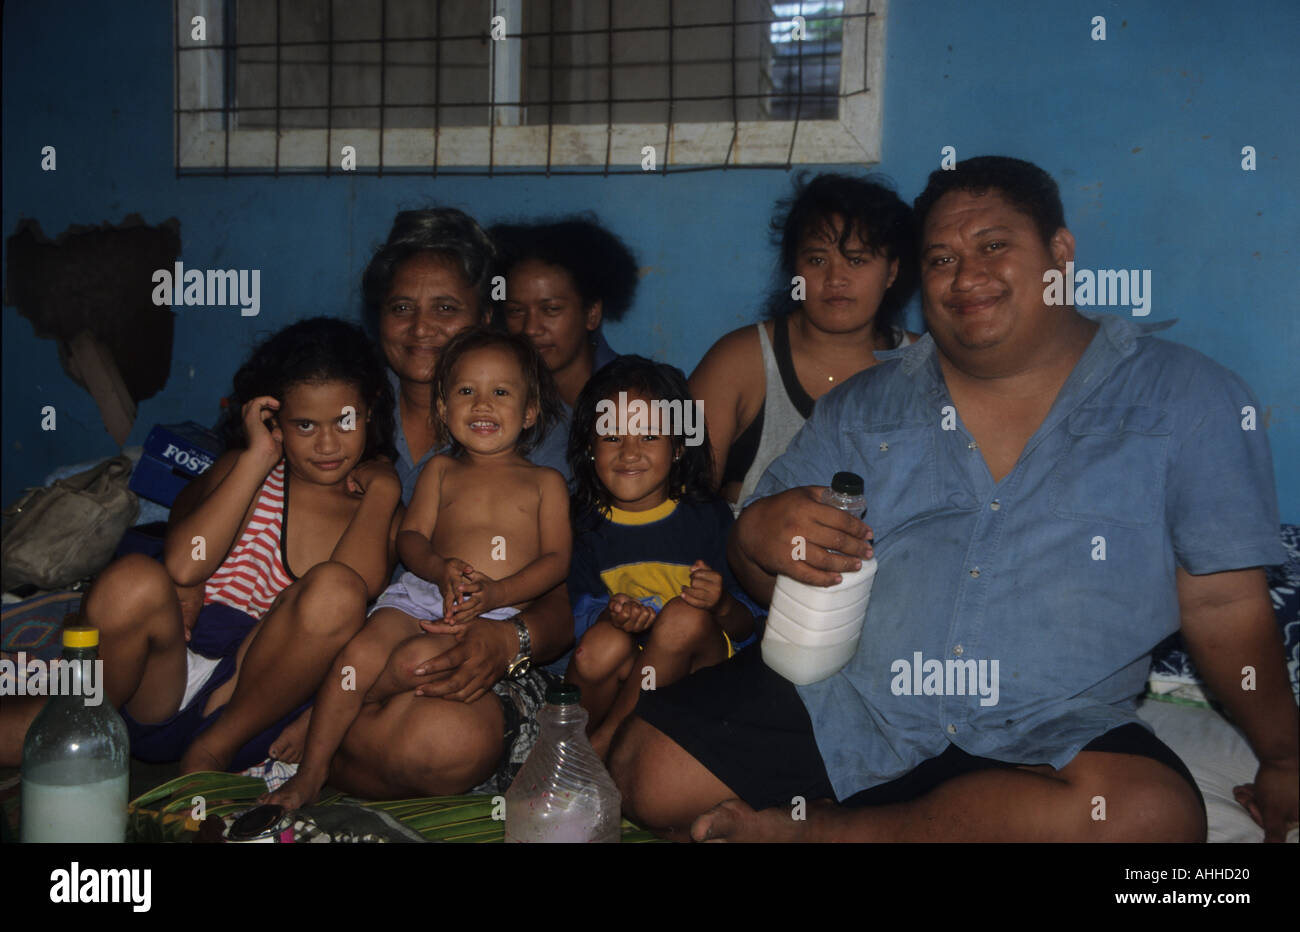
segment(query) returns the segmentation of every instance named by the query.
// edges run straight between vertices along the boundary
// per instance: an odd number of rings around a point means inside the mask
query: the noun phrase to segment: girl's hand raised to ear
[[[380,456],[360,463],[349,473],[346,479],[347,490],[355,494],[363,495],[376,485],[382,486],[386,484],[400,494],[401,489],[400,480],[391,462],[385,457]]]
[[[275,416],[281,405],[280,401],[269,395],[254,397],[243,406],[241,414],[244,429],[248,442],[248,453],[265,462],[268,470],[280,460],[283,454],[283,435]]]

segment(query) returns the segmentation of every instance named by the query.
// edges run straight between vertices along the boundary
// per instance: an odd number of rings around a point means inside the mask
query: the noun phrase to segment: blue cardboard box
[[[222,451],[222,443],[216,435],[196,422],[191,421],[180,424],[155,426],[146,438],[143,454],[132,473],[129,488],[140,496],[170,508],[182,488],[192,479],[206,472]]]

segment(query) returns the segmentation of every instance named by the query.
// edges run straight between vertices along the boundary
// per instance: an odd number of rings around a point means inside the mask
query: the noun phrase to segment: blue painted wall
[[[1244,375],[1261,399],[1272,443],[1283,519],[1300,522],[1300,418],[1297,221],[1299,128],[1293,94],[1300,78],[1293,42],[1300,29],[1300,7],[1292,0],[1144,2],[893,0],[888,31],[883,164],[906,198],[914,197],[948,144],[961,156],[1004,152],[1037,161],[1059,180],[1082,268],[1148,268],[1154,273],[1152,320],[1180,318],[1167,336],[1192,345]],[[609,335],[614,347],[649,352],[689,370],[717,336],[754,318],[774,259],[765,234],[771,203],[789,189],[786,172],[756,171],[620,178],[323,178],[176,179],[172,166],[171,3],[20,2],[4,4],[3,227],[7,237],[22,217],[35,217],[51,237],[74,223],[119,222],[131,212],[151,223],[180,218],[184,263],[193,268],[262,268],[262,314],[244,319],[233,309],[180,308],[171,378],[164,392],[141,405],[131,443],[140,443],[152,423],[215,417],[217,400],[252,339],[293,319],[317,313],[357,314],[359,274],[396,210],[435,203],[459,205],[486,223],[513,216],[593,208],[634,247],[646,271],[635,308]],[[89,396],[63,374],[52,342],[34,339],[30,324],[9,306],[3,309],[3,500],[59,465],[116,451]],[[59,410],[58,431],[41,432],[38,408],[48,402]],[[39,171],[40,149],[57,146],[58,171]],[[1107,17],[1106,42],[1088,38],[1095,14]],[[1242,146],[1257,150],[1258,171],[1240,170]]]

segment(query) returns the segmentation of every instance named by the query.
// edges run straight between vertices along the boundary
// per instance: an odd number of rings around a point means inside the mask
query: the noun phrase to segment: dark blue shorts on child
[[[224,710],[224,705],[205,715],[204,709],[212,693],[232,678],[236,672],[236,657],[244,639],[259,620],[238,610],[220,603],[210,603],[201,609],[188,646],[191,651],[219,662],[208,679],[182,708],[166,720],[156,723],[140,723],[124,708],[119,710],[127,726],[133,756],[140,760],[155,763],[179,760],[194,739],[210,727]],[[268,758],[270,745],[289,724],[311,705],[310,699],[248,741],[236,754],[229,766],[230,771],[241,771]]]

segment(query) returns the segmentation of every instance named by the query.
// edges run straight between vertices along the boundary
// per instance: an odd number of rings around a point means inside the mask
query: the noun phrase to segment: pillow
[[[1281,537],[1287,556],[1283,564],[1267,568],[1266,573],[1276,620],[1282,637],[1291,688],[1300,703],[1300,526],[1284,524],[1281,528]],[[1152,655],[1152,666],[1146,694],[1148,698],[1208,706],[1214,701],[1202,682],[1188,653],[1180,633],[1176,632],[1155,648]]]

